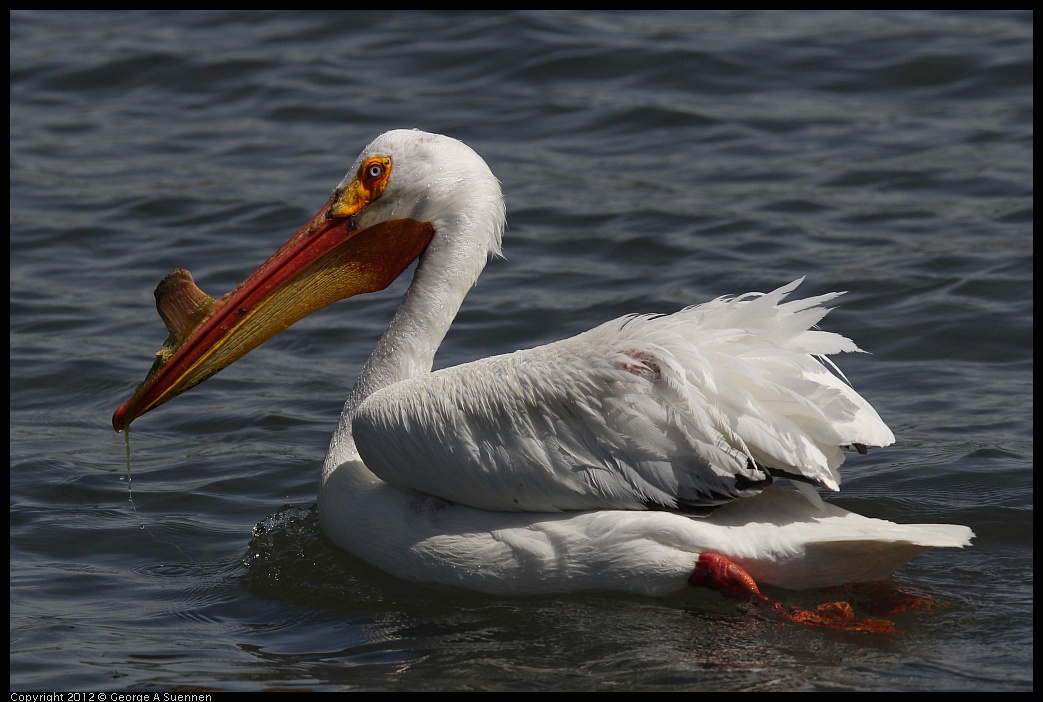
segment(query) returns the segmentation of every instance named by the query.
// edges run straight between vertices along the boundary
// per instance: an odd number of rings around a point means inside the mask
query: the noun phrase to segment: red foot
[[[727,598],[743,601],[768,600],[760,592],[758,587],[752,577],[740,566],[724,556],[713,552],[705,552],[698,557],[693,571],[688,580],[689,584],[696,587],[705,587],[719,592]]]
[[[858,607],[876,615],[891,615],[909,610],[926,611],[936,611],[948,608],[948,604],[934,600],[925,595],[900,590],[888,583],[880,582],[870,582],[868,583],[855,583],[824,590],[830,594],[837,594],[856,603]]]
[[[795,608],[774,602],[762,594],[752,577],[740,566],[723,555],[710,552],[700,555],[688,580],[689,584],[696,587],[705,587],[719,592],[725,597],[762,606],[790,621],[801,624],[853,631],[880,633],[895,633],[893,622],[877,619],[858,619],[851,605],[846,602],[833,602],[820,605],[813,610]]]

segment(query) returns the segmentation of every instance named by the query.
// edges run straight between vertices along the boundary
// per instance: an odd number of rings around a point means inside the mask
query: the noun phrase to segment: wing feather
[[[776,475],[785,475],[836,490],[844,445],[887,445],[895,439],[873,408],[822,360],[825,355],[859,350],[853,342],[838,334],[811,329],[829,310],[821,305],[836,297],[836,293],[783,302],[800,280],[769,293],[719,299],[666,316],[629,316],[560,342],[447,369],[400,382],[378,391],[360,404],[351,424],[357,447],[368,467],[386,482],[482,509],[542,511],[710,507],[761,491]]]

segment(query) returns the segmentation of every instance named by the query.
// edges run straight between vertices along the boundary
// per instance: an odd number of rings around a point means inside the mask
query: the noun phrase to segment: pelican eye
[[[391,170],[391,159],[383,156],[378,156],[366,160],[361,166],[357,177],[362,187],[373,196],[378,196],[385,186]]]

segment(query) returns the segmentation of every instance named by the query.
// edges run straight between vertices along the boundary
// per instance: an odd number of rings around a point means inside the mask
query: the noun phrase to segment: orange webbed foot
[[[948,604],[935,600],[924,594],[904,589],[899,589],[893,585],[885,582],[869,582],[867,583],[856,583],[830,588],[824,591],[832,595],[839,595],[852,602],[860,609],[875,615],[887,616],[911,610],[920,611],[938,611],[948,608]]]
[[[793,607],[772,601],[761,593],[754,579],[740,566],[723,555],[709,552],[700,555],[688,580],[690,585],[715,590],[727,598],[750,603],[763,607],[791,622],[834,629],[875,633],[896,633],[895,625],[888,620],[859,618],[849,603],[840,601],[821,604],[812,610]]]

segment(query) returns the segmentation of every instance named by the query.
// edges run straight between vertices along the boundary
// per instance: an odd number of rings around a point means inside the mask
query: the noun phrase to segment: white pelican
[[[906,560],[931,547],[963,547],[974,535],[964,525],[902,525],[858,515],[823,502],[813,486],[838,490],[844,450],[892,444],[894,436],[872,407],[836,374],[826,355],[859,350],[844,336],[814,329],[835,294],[785,301],[800,280],[767,293],[721,298],[667,316],[626,316],[557,343],[432,372],[433,356],[490,255],[499,252],[506,214],[499,184],[482,158],[459,140],[415,130],[396,130],[381,135],[365,148],[322,210],[237,289],[219,301],[200,292],[186,271],[175,271],[156,288],[157,305],[171,334],[147,378],[112,418],[115,430],[222,369],[295,321],[339,299],[384,288],[420,256],[406,297],[351,390],[321,472],[318,506],[322,529],[339,546],[396,576],[501,594],[550,593],[597,588],[663,596],[696,583],[736,596],[760,597],[754,581],[795,590],[887,578]],[[780,477],[798,488],[771,485]]]

